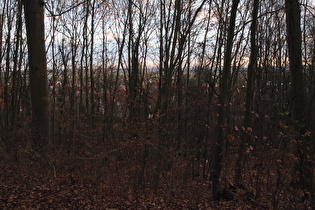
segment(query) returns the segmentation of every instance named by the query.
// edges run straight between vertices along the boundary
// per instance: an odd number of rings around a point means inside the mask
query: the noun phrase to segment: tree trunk
[[[302,48],[301,27],[300,6],[298,0],[286,0],[285,3],[286,20],[287,28],[287,41],[289,52],[290,69],[291,79],[291,112],[294,123],[299,132],[296,138],[297,138],[299,155],[300,160],[297,167],[301,175],[300,180],[306,197],[310,197],[312,208],[313,210],[315,207],[315,199],[313,173],[314,169],[313,158],[314,154],[313,141],[314,143],[313,137],[308,137],[305,133],[308,126],[306,123],[306,94],[303,76],[302,55]],[[305,208],[309,208],[306,205]]]
[[[93,67],[94,61],[94,47],[95,25],[94,27],[95,21],[95,4],[96,4],[95,0],[92,2],[91,3],[91,17],[90,42],[90,58],[89,62],[90,66],[90,92],[91,90],[90,97],[91,110],[90,115],[91,122],[93,129],[95,126],[95,112],[96,104],[94,96],[95,95],[94,90],[95,86],[94,75],[94,65]]]
[[[45,151],[50,142],[50,127],[49,112],[48,89],[47,73],[46,56],[45,48],[44,25],[44,2],[40,0],[23,0],[24,7],[27,38],[28,51],[29,59],[29,63],[30,73],[29,77],[31,97],[32,109],[33,138],[34,147],[40,151]]]
[[[229,88],[228,84],[230,79],[231,69],[232,52],[235,24],[237,8],[238,8],[239,0],[233,0],[229,26],[228,30],[227,43],[225,52],[224,57],[224,63],[221,81],[220,82],[220,89],[218,111],[218,119],[216,135],[216,140],[214,148],[214,152],[213,169],[211,174],[212,188],[212,195],[215,200],[217,198],[217,194],[219,190],[221,170],[222,170],[222,163],[223,159],[222,154],[225,141],[226,118],[227,100],[228,92]]]
[[[246,128],[250,126],[251,120],[252,103],[253,95],[254,74],[256,65],[257,63],[257,53],[258,51],[256,41],[257,20],[259,5],[259,0],[254,0],[254,4],[252,16],[251,35],[250,39],[251,43],[251,49],[250,60],[247,73],[247,87],[246,92],[245,111],[244,116],[243,127]],[[236,185],[240,185],[242,181],[242,171],[244,158],[246,143],[250,142],[249,141],[248,139],[249,137],[246,131],[242,131],[241,140],[239,151],[239,155],[237,159],[236,158],[235,179],[235,183]]]
[[[18,79],[19,56],[22,39],[22,5],[20,1],[19,0],[17,6],[16,27],[16,40],[14,49],[13,62],[12,79],[11,100],[11,128],[13,131],[15,124],[18,111],[18,107],[17,103],[18,99],[18,94],[17,96],[18,89],[17,87],[19,86]]]
[[[292,117],[298,124],[299,128],[305,127],[304,122],[305,124],[305,116],[306,100],[304,83],[303,79],[302,60],[302,55],[301,44],[302,42],[301,37],[300,8],[298,0],[286,0],[285,3],[286,12],[287,34],[287,40],[289,52],[289,56],[291,77],[291,104],[292,102],[291,111]]]

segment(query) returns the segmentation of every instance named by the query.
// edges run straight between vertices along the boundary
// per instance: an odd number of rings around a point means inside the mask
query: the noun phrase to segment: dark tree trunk
[[[15,124],[18,111],[18,102],[17,104],[18,98],[18,93],[17,95],[18,89],[18,84],[19,86],[18,79],[18,68],[20,64],[19,63],[20,49],[22,40],[22,5],[20,1],[18,1],[17,9],[18,9],[16,18],[16,40],[14,49],[13,62],[12,79],[11,100],[11,128],[13,131]]]
[[[228,31],[227,42],[224,57],[224,63],[221,81],[220,82],[219,107],[218,108],[218,118],[216,140],[214,150],[214,154],[213,167],[211,175],[212,187],[213,198],[216,199],[219,190],[220,184],[220,178],[222,167],[223,156],[222,155],[223,149],[225,142],[226,119],[227,99],[229,88],[228,84],[230,79],[231,71],[232,52],[235,24],[237,8],[238,8],[239,0],[233,0],[229,26]]]
[[[26,26],[29,61],[30,74],[29,77],[31,97],[32,109],[33,137],[34,148],[41,150],[45,150],[50,142],[50,127],[49,112],[48,89],[47,73],[46,56],[45,48],[44,25],[44,2],[40,0],[23,0],[25,15],[25,20]]]
[[[310,197],[312,208],[313,210],[315,208],[314,177],[313,173],[314,169],[313,159],[314,155],[314,137],[308,137],[305,133],[308,128],[306,121],[306,94],[303,76],[302,55],[302,49],[301,47],[302,43],[301,28],[300,5],[298,0],[286,0],[285,3],[286,20],[287,28],[287,41],[289,52],[290,69],[291,79],[291,112],[294,123],[299,132],[297,136],[298,148],[300,161],[297,167],[301,175],[300,180],[305,193],[305,197]]]
[[[304,83],[303,79],[302,60],[302,54],[301,45],[302,43],[301,36],[300,8],[298,0],[285,0],[286,12],[287,34],[287,39],[289,52],[289,56],[291,77],[291,110],[292,118],[297,121],[299,128],[305,127],[304,122],[305,124],[305,116],[306,100]]]

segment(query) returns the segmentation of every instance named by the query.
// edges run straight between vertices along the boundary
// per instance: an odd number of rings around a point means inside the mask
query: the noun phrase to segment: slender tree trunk
[[[56,21],[54,17],[52,19],[52,30],[51,45],[52,63],[52,98],[51,117],[51,128],[52,134],[51,139],[53,143],[55,143],[57,130],[56,121],[56,97],[57,97],[56,88],[57,81],[56,56],[55,50],[56,44],[55,46],[56,39],[55,35],[56,31]],[[54,3],[53,6],[54,8]]]
[[[65,46],[64,41],[63,39],[61,46],[59,46],[59,52],[61,56],[61,60],[63,65],[63,74],[62,87],[60,99],[60,108],[61,106],[60,114],[60,118],[63,119],[65,113],[63,112],[67,111],[65,108],[66,103],[66,99],[69,94],[70,90],[68,89],[69,85],[68,71],[69,71],[68,67],[68,63],[70,59],[70,52],[65,52],[66,47]]]
[[[18,82],[17,84],[18,68],[19,65],[18,60],[19,54],[20,52],[19,47],[21,47],[21,44],[20,44],[22,37],[22,4],[19,0],[17,5],[18,9],[17,15],[16,18],[17,18],[16,23],[16,41],[15,45],[13,62],[12,81],[12,89],[11,108],[11,128],[14,129],[14,125],[16,120],[16,116],[18,111],[17,104],[17,90]]]
[[[11,55],[10,57],[11,49],[11,35],[12,25],[13,20],[11,18],[12,12],[8,4],[6,8],[7,20],[7,35],[6,42],[5,65],[4,84],[4,121],[5,127],[9,127],[10,123],[10,119],[9,116],[10,112],[9,111],[10,104],[9,100],[10,98],[9,89],[10,67],[11,61],[10,63]]]
[[[91,118],[90,116],[92,123],[91,121],[93,128],[95,125],[95,109],[96,107],[94,99],[94,82],[95,84],[94,77],[94,68],[93,64],[94,60],[94,45],[95,27],[94,25],[95,23],[94,19],[95,15],[95,4],[96,4],[95,0],[92,2],[91,3],[91,30],[90,34],[91,38],[90,49],[90,58],[89,62],[90,66],[90,86],[91,92],[90,96],[91,112]]]
[[[77,63],[76,64],[77,51],[78,47],[76,42],[73,37],[71,41],[71,58],[72,74],[72,78],[71,85],[72,89],[71,92],[70,107],[70,111],[72,114],[74,118],[75,121],[77,117],[76,101],[77,87],[77,80],[76,78],[77,74],[76,70],[77,71],[76,67]]]
[[[33,137],[34,148],[45,151],[47,146],[50,142],[50,131],[49,108],[48,90],[47,71],[46,56],[45,47],[44,24],[44,2],[40,0],[23,0],[25,14],[25,18],[27,37],[28,50],[29,60],[29,67],[30,71],[29,77],[31,97],[32,109]]]
[[[251,47],[250,62],[248,67],[247,76],[247,87],[246,92],[245,111],[244,116],[243,127],[246,128],[250,126],[251,120],[252,103],[253,95],[253,88],[255,68],[257,63],[257,49],[256,38],[257,24],[257,20],[259,4],[259,0],[254,0],[254,4],[252,16],[251,35],[250,39],[251,43]],[[235,183],[236,185],[240,185],[242,180],[242,170],[246,143],[250,141],[248,139],[251,137],[246,133],[246,129],[245,131],[242,131],[241,140],[239,151],[239,155],[236,161],[235,176]]]
[[[19,85],[17,79],[18,81],[18,70],[19,64],[18,60],[20,52],[19,48],[21,47],[20,41],[21,43],[22,41],[22,5],[20,1],[18,1],[17,5],[18,9],[16,18],[16,39],[14,52],[13,63],[12,77],[11,104],[11,128],[14,129],[17,114],[18,110],[17,103],[18,96],[17,94],[18,90],[17,86]]]
[[[107,56],[108,52],[107,47],[108,49],[108,42],[107,37],[105,32],[106,30],[106,23],[105,18],[103,18],[102,23],[102,29],[103,33],[102,38],[102,64],[103,84],[103,113],[104,117],[103,124],[103,139],[105,139],[108,137],[109,133],[110,130],[108,124],[109,124],[108,115],[109,117],[108,108],[109,101],[108,98],[108,90],[109,92],[108,83],[108,71],[107,73],[108,67],[108,58]]]
[[[82,113],[88,112],[89,100],[89,94],[88,81],[89,83],[88,74],[88,28],[89,8],[89,2],[86,2],[84,6],[84,10],[85,14],[83,27],[82,31],[83,35],[82,39],[82,46],[80,64],[80,99],[79,112]],[[85,97],[84,94],[84,90],[85,92]]]
[[[229,26],[228,30],[227,43],[224,56],[224,64],[223,68],[222,77],[220,83],[219,103],[218,108],[218,118],[216,140],[214,148],[214,152],[213,169],[211,175],[213,199],[217,199],[217,194],[219,190],[220,184],[220,177],[222,168],[223,154],[222,154],[225,141],[225,136],[226,124],[227,98],[229,89],[228,84],[230,79],[231,69],[231,59],[233,44],[234,32],[235,26],[236,14],[238,6],[240,0],[233,0],[231,13]]]
[[[84,36],[86,47],[85,45],[86,50],[84,58],[85,74],[85,90],[86,98],[85,96],[86,112],[88,117],[90,117],[90,100],[89,93],[90,95],[89,80],[89,57],[90,55],[88,54],[89,48],[89,44],[90,40],[88,39],[88,35],[89,31],[88,24],[90,13],[90,2],[87,2],[86,5],[86,15],[84,25],[84,29],[85,38]]]
[[[4,49],[3,42],[3,38],[4,32],[3,34],[4,25],[5,17],[6,3],[7,5],[6,1],[4,1],[2,10],[0,14],[0,61],[2,64],[3,54],[3,47]],[[0,65],[0,83],[1,85],[3,81],[2,80],[2,65]]]

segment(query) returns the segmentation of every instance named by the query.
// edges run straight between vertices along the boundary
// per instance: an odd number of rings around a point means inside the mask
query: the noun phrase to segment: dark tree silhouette
[[[302,56],[301,43],[302,45],[301,36],[301,22],[299,0],[286,0],[285,3],[286,12],[287,34],[287,38],[289,53],[290,68],[292,85],[291,88],[292,93],[291,98],[292,102],[292,118],[297,121],[300,127],[304,127],[305,120],[306,100],[304,82],[303,78],[302,61]]]
[[[50,131],[49,114],[48,91],[47,71],[46,58],[45,46],[44,27],[44,2],[40,0],[24,0],[23,2],[24,6],[27,37],[28,52],[30,73],[29,77],[31,97],[32,107],[33,138],[35,148],[39,149],[43,149],[47,146],[50,141]]]
[[[300,172],[300,180],[302,185],[301,187],[311,195],[313,209],[315,207],[313,183],[313,171],[314,169],[312,160],[308,157],[312,157],[314,154],[314,149],[312,148],[311,137],[310,139],[305,133],[309,127],[306,123],[306,97],[302,60],[302,50],[301,43],[302,45],[301,22],[301,14],[300,5],[298,0],[286,0],[285,3],[286,20],[287,28],[287,40],[289,52],[290,71],[291,77],[291,108],[292,118],[300,134],[296,137],[298,141],[298,145],[299,155],[300,160],[297,168]]]

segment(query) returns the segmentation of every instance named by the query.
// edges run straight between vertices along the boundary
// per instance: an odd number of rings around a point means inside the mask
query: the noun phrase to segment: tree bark
[[[45,46],[44,27],[44,2],[41,0],[23,0],[25,15],[25,20],[27,36],[28,53],[30,74],[29,77],[31,97],[32,109],[33,138],[33,142],[35,149],[39,149],[41,151],[45,151],[50,142],[50,129],[49,110],[48,91],[47,70]]]

